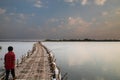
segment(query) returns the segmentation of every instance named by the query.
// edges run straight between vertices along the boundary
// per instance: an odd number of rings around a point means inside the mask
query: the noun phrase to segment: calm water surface
[[[120,42],[43,42],[43,44],[47,46],[52,51],[55,56],[57,60],[56,59],[57,64],[60,68],[63,74],[67,72],[68,74],[68,80],[120,80]],[[23,54],[27,52],[29,49],[30,51],[34,42],[0,42],[0,46],[2,46],[2,50],[0,52],[0,58],[2,58],[3,57],[5,52],[7,52],[7,49],[8,45],[13,45],[11,46],[15,47],[15,51],[14,51],[16,54],[18,59],[22,54]],[[1,66],[2,66],[1,62],[0,65]]]
[[[63,74],[67,72],[68,74],[68,80],[120,80],[120,42],[51,42],[48,42],[44,43],[44,44],[53,51],[56,57],[58,65],[59,65],[61,69]]]

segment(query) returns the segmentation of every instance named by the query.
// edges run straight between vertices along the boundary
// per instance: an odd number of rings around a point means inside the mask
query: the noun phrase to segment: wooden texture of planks
[[[15,70],[16,72],[16,77],[17,79],[15,80],[19,79],[17,80],[23,80],[21,79],[26,80],[51,80],[52,73],[51,72],[50,68],[50,64],[48,60],[48,55],[44,47],[41,46],[43,45],[39,43],[35,43],[33,49],[32,54],[27,58],[20,64],[19,63],[18,68],[17,66]]]

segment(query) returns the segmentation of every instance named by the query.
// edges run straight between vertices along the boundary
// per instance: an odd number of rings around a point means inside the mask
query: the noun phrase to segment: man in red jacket
[[[13,51],[13,47],[11,46],[9,46],[8,49],[8,53],[6,53],[4,58],[5,64],[6,75],[5,80],[8,80],[9,76],[10,71],[11,72],[13,79],[14,80],[15,80],[15,55]]]

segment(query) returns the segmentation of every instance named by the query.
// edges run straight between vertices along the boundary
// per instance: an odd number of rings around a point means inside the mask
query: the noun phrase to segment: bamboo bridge
[[[14,80],[62,80],[61,77],[60,69],[57,66],[55,62],[55,59],[53,55],[45,46],[40,43],[42,42],[38,42],[33,45],[33,49],[26,54],[27,55],[22,56],[21,60],[17,60],[16,63],[15,71],[16,77],[16,79]],[[5,72],[0,78],[2,80],[4,80],[5,76]],[[12,80],[12,77],[10,76],[9,80]]]

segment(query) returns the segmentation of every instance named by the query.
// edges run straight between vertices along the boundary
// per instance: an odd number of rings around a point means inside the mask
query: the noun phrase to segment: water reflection
[[[99,42],[44,42],[44,43],[49,49],[53,51],[57,60],[57,64],[60,68],[63,74],[67,72],[68,74],[68,80],[120,80],[120,46],[120,42],[103,42],[105,43]],[[29,50],[31,50],[33,43],[29,42],[30,43],[22,42],[10,42],[4,43],[6,42],[0,42],[0,47],[2,44],[2,49],[0,52],[0,58],[3,58],[5,53],[7,52],[7,47],[10,45],[14,47],[14,52],[16,53],[16,57],[19,58],[20,58],[21,55],[25,53]],[[3,62],[0,61],[0,67],[3,66]]]
[[[68,74],[69,80],[120,80],[120,57],[120,43],[116,42],[110,43],[109,42],[101,43],[93,42],[95,43],[78,42],[70,43],[72,42],[57,43],[53,42],[55,43],[45,43],[45,45],[52,49],[55,54],[57,58],[57,62],[61,68],[63,72],[68,72]],[[52,44],[54,46],[49,46]],[[59,48],[54,48],[57,47]]]

